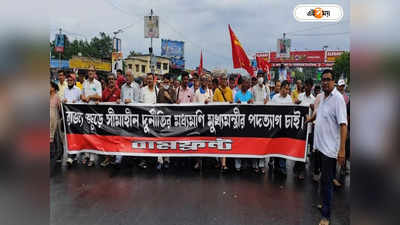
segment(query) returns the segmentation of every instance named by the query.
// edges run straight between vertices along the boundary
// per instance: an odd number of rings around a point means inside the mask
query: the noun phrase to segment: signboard
[[[50,68],[69,68],[69,62],[70,61],[66,60],[50,59]]]
[[[177,69],[184,69],[185,65],[184,54],[184,42],[182,41],[178,41],[165,39],[161,39],[161,56],[171,58],[171,68]]]
[[[112,52],[112,73],[116,74],[117,70],[120,69],[122,70],[123,68],[123,64],[122,59],[123,57],[122,52]]]
[[[157,16],[144,16],[144,37],[147,38],[159,38],[159,17]]]
[[[55,51],[58,52],[63,52],[64,50],[64,44],[65,36],[62,34],[56,34],[55,39]]]
[[[325,53],[323,50],[315,50],[313,51],[291,51],[289,57],[285,58],[280,58],[278,57],[276,52],[271,52],[270,55],[267,53],[256,53],[256,57],[260,57],[268,59],[269,55],[270,57],[270,62],[273,63],[320,63],[324,63],[324,59]]]
[[[100,60],[94,59],[93,60],[88,58],[82,57],[74,57],[69,61],[70,67],[71,68],[84,69],[88,69],[92,66],[94,66],[96,70],[105,71],[111,72],[111,63],[109,62],[105,62]]]
[[[286,58],[290,56],[291,40],[292,39],[278,39],[277,42],[277,58]]]
[[[341,56],[344,52],[345,51],[327,51],[327,62],[335,62],[337,58]]]
[[[194,157],[222,157],[263,158],[270,156],[281,157],[304,162],[306,158],[307,132],[306,116],[309,111],[308,107],[295,105],[211,104],[206,105],[202,104],[179,105],[167,104],[140,104],[128,105],[100,103],[101,104],[62,104],[62,112],[65,130],[66,148],[68,152],[73,154],[85,152],[89,152],[107,155],[153,156]]]
[[[171,68],[178,69],[184,69],[185,67],[185,60],[181,59],[171,58]]]

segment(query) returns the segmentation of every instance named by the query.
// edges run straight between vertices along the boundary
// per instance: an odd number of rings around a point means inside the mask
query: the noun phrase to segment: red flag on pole
[[[233,64],[233,68],[242,68],[246,70],[251,76],[254,76],[254,71],[251,65],[250,61],[241,44],[229,25],[228,26],[229,30],[231,39],[232,53]]]
[[[202,52],[201,50],[200,63],[198,70],[198,75],[201,76],[203,69],[203,61]]]

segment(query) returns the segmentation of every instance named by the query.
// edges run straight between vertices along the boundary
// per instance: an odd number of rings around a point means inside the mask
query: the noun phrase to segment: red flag
[[[229,30],[231,39],[232,53],[233,64],[233,68],[242,68],[246,70],[251,76],[254,76],[254,71],[248,58],[246,53],[241,45],[241,44],[229,25],[228,26]]]
[[[201,76],[203,69],[203,61],[202,52],[201,50],[200,63],[198,70],[198,75]]]

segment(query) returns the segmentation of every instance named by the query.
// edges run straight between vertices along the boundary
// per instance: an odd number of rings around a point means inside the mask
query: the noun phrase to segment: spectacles
[[[114,78],[110,78],[107,80],[114,80]]]
[[[322,81],[325,82],[325,81],[328,82],[334,80],[330,78],[322,78]]]

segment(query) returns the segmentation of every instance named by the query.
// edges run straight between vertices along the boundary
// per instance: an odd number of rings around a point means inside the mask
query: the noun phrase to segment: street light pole
[[[61,53],[59,50],[59,59],[58,68],[61,69]],[[62,28],[59,29],[59,33],[61,36],[62,32]],[[65,41],[64,42],[65,44]]]

